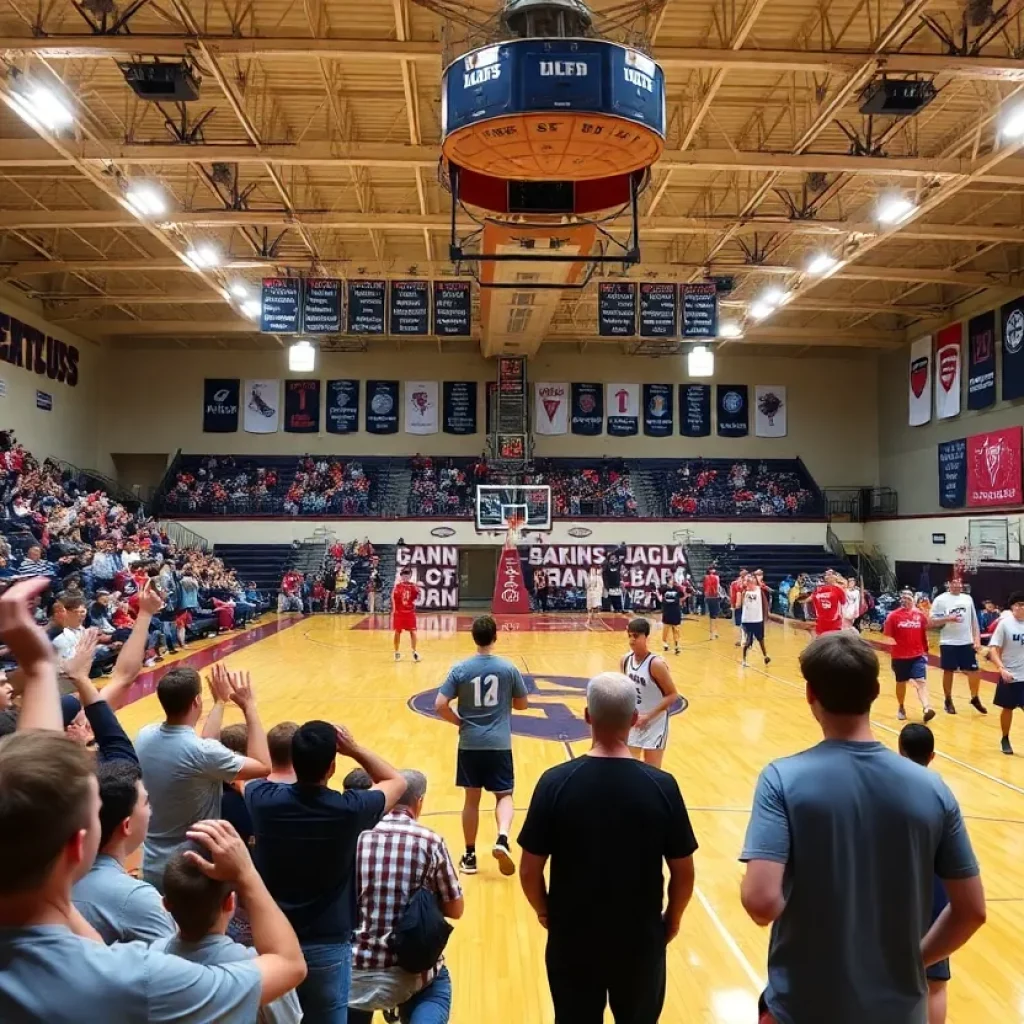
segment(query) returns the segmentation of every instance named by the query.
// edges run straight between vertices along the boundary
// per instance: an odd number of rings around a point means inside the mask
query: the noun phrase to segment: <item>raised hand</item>
[[[12,584],[0,597],[0,635],[20,667],[55,661],[55,651],[45,633],[35,622],[33,616],[33,602],[49,587],[49,581],[44,577],[37,577]]]
[[[254,870],[247,847],[233,826],[225,820],[204,820],[195,824],[185,833],[188,839],[205,847],[211,859],[205,858],[195,851],[186,851],[185,855],[206,877],[223,882],[239,882],[247,872]]]
[[[223,663],[218,662],[213,665],[210,674],[206,679],[211,696],[215,703],[226,703],[231,699],[232,691],[229,673]]]
[[[139,596],[139,611],[154,616],[162,610],[165,603],[154,578],[148,578],[145,583]]]
[[[253,691],[250,673],[238,671],[229,675],[230,689],[230,699],[243,710],[255,701],[255,696]]]
[[[358,746],[349,730],[344,726],[335,726],[337,741],[336,749],[338,754],[344,756],[353,757]]]
[[[72,680],[84,677],[88,680],[99,638],[99,631],[93,627],[85,631],[80,638],[74,655],[64,662],[63,669],[66,675]]]

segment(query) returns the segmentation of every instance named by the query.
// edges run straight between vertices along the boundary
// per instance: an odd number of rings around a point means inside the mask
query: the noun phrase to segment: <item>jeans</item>
[[[303,1012],[303,1024],[348,1024],[348,999],[351,980],[352,953],[350,943],[310,943],[301,945],[308,972],[305,980],[296,989]]]
[[[448,1024],[451,1009],[452,995],[452,983],[447,967],[443,967],[433,982],[418,992],[398,1008],[402,1024]],[[374,1012],[350,1008],[348,1018],[348,1024],[371,1024]]]

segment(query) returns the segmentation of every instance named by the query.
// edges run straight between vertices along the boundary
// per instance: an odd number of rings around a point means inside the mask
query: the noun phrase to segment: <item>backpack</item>
[[[453,929],[444,917],[436,894],[424,888],[419,888],[410,898],[392,934],[393,946],[398,965],[401,969],[410,973],[421,973],[434,967],[444,950]]]

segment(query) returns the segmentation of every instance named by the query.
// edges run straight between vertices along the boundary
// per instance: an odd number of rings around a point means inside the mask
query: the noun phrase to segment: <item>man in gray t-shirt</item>
[[[761,1003],[764,1023],[798,1024],[811,1021],[844,1024],[927,1024],[925,968],[961,947],[985,920],[984,894],[975,858],[956,799],[940,777],[897,755],[873,739],[869,720],[870,706],[879,693],[877,655],[856,633],[827,633],[809,644],[800,658],[808,699],[825,737],[818,746],[767,765],[759,778],[741,860],[748,864],[740,895],[747,913],[760,925],[772,924],[767,986]],[[931,927],[933,876],[943,879],[951,904]]]
[[[1009,738],[1009,734],[1015,709],[1024,707],[1024,590],[1010,594],[1007,610],[1000,618],[990,640],[989,649],[992,660],[1000,676],[993,703],[1000,708],[1001,746],[1003,754],[1012,755],[1013,751]]]
[[[465,790],[465,804],[462,817],[466,849],[459,866],[462,873],[473,874],[478,870],[475,845],[479,824],[479,805],[484,788],[495,795],[498,836],[492,851],[503,875],[513,875],[515,870],[507,838],[513,816],[514,768],[512,754],[512,710],[526,710],[528,704],[527,687],[518,669],[510,661],[493,655],[498,626],[490,615],[475,619],[471,630],[478,654],[454,665],[435,697],[435,712],[443,719],[459,727],[456,785]]]

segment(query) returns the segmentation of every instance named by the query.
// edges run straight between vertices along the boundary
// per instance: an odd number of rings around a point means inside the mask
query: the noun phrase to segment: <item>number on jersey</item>
[[[491,674],[484,677],[477,676],[472,679],[474,698],[475,707],[493,707],[498,705],[499,680],[497,675]]]

